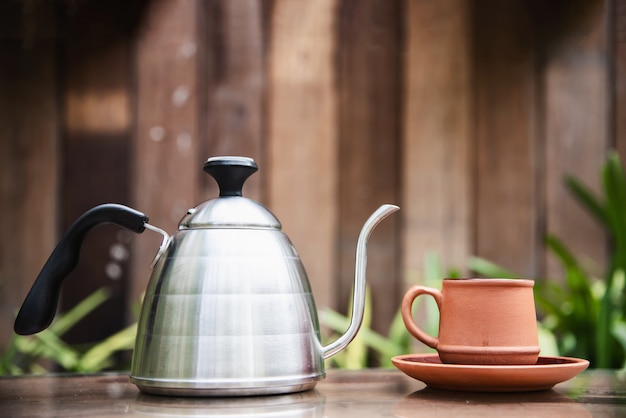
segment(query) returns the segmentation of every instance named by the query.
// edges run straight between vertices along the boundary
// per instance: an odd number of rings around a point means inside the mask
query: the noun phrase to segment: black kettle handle
[[[113,223],[137,233],[142,233],[149,218],[145,214],[123,205],[117,204],[104,204],[95,207],[82,214],[70,227],[61,239],[43,267],[27,296],[18,314],[13,328],[17,334],[25,335],[37,333],[48,327],[52,321],[55,315],[62,283],[65,278],[77,265],[82,243],[88,231],[92,228],[103,223]]]

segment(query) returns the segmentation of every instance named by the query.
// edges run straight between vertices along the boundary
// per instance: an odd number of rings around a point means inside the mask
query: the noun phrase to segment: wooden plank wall
[[[535,276],[538,272],[536,266],[537,246],[541,240],[535,227],[538,220],[538,201],[541,196],[537,178],[540,174],[534,170],[540,152],[535,145],[534,119],[535,81],[534,54],[531,31],[532,23],[526,2],[501,2],[489,0],[478,0],[472,13],[474,48],[472,62],[474,86],[474,145],[473,156],[475,167],[473,198],[475,219],[474,244],[473,251],[490,259],[499,259],[500,263],[523,276]]]
[[[198,105],[200,101],[198,62],[198,20],[196,16],[198,5],[196,1],[181,0],[152,2],[145,12],[136,40],[136,96],[137,108],[133,163],[133,205],[148,214],[151,223],[173,233],[182,215],[198,201],[197,188],[198,171],[203,158],[199,154],[200,142],[198,138],[200,115]],[[150,264],[161,237],[155,234],[146,234],[133,242],[133,277],[130,294],[133,299],[138,299],[146,287],[150,272]]]
[[[131,203],[130,187],[133,113],[132,105],[131,46],[130,34],[136,22],[137,12],[118,3],[105,2],[94,4],[79,2],[58,11],[62,39],[75,40],[60,44],[57,65],[60,69],[59,77],[61,112],[61,132],[60,209],[61,213],[60,230],[65,231],[76,218],[91,207],[107,202]],[[131,234],[112,225],[102,225],[86,236],[81,253],[81,262],[68,277],[63,288],[60,309],[69,310],[87,295],[104,286],[110,291],[110,298],[94,313],[93,320],[98,322],[98,328],[86,321],[78,323],[66,337],[66,341],[78,343],[93,341],[104,335],[110,335],[124,324],[126,317],[123,307],[128,299],[126,290],[130,277],[129,255]],[[93,20],[98,20],[101,25],[92,25]]]
[[[410,283],[419,283],[424,274],[425,256],[436,255],[444,265],[462,267],[471,251],[473,227],[472,220],[472,161],[473,149],[471,133],[471,54],[469,4],[466,0],[447,0],[438,2],[408,2],[405,14],[405,47],[403,113],[402,172],[402,239],[404,251],[402,276]]]
[[[401,193],[400,179],[401,175],[400,153],[401,143],[402,8],[400,3],[369,0],[358,2],[342,1],[338,11],[337,57],[338,115],[338,198],[334,203],[338,208],[338,227],[335,233],[338,268],[330,275],[339,279],[334,289],[334,303],[328,305],[337,307],[346,313],[353,286],[357,238],[363,223],[381,203],[400,203]],[[399,228],[401,217],[396,214],[379,225],[368,244],[368,285],[372,294],[398,295],[403,289],[400,273],[400,251]],[[371,299],[376,313],[371,320],[375,329],[385,329],[397,311],[397,302],[394,297]]]
[[[542,239],[547,232],[557,233],[577,252],[600,266],[606,256],[605,237],[588,216],[575,205],[562,186],[562,176],[571,173],[598,190],[598,170],[609,147],[626,154],[624,0],[542,2],[481,0],[319,0],[160,0],[119,2],[12,2],[2,4],[0,42],[0,199],[0,343],[9,337],[13,313],[61,233],[78,214],[99,202],[116,200],[146,212],[154,224],[172,232],[187,209],[217,194],[213,181],[200,168],[209,155],[238,154],[254,157],[261,168],[244,187],[244,194],[266,204],[282,222],[307,267],[318,306],[345,310],[352,286],[355,244],[363,221],[382,203],[398,203],[402,209],[378,228],[371,239],[368,278],[374,301],[374,328],[385,333],[406,285],[422,281],[425,255],[436,253],[445,268],[464,268],[468,255],[484,256],[528,277],[559,276],[559,271],[545,252]],[[136,237],[102,226],[85,245],[80,264],[64,293],[65,309],[102,284],[110,286],[114,295],[109,307],[86,322],[80,336],[94,329],[105,335],[133,319],[128,307],[143,293],[160,237],[149,232]],[[122,247],[131,257],[121,259],[109,250]],[[120,267],[114,281],[111,276],[111,262]]]
[[[595,221],[591,219],[562,187],[561,180],[566,174],[575,175],[596,191],[600,189],[598,174],[606,153],[613,140],[609,135],[609,125],[608,108],[610,94],[606,87],[610,85],[607,55],[607,16],[602,2],[581,3],[581,13],[570,17],[561,30],[567,32],[546,32],[550,39],[545,41],[543,66],[545,111],[544,116],[546,211],[546,230],[563,238],[575,253],[586,255],[587,260],[599,263],[594,272],[602,276],[607,249],[603,242],[603,232]],[[547,269],[549,274],[555,274],[558,270],[548,259]],[[580,103],[585,105],[571,107],[571,103]]]
[[[606,31],[607,36],[608,74],[608,125],[607,130],[610,142],[609,146],[618,151],[622,161],[626,161],[626,0],[613,0],[608,3],[606,20],[607,24]]]
[[[55,21],[47,18],[55,13],[52,3],[44,3],[41,7],[23,8],[18,3],[2,2],[0,6],[0,118],[0,340],[0,347],[9,339],[13,328],[13,320],[17,309],[58,237],[60,160],[59,143],[60,110],[57,106],[58,93],[56,55],[57,49]]]
[[[546,255],[542,241],[546,233],[556,234],[566,242],[574,252],[595,265],[600,275],[607,251],[602,231],[572,198],[563,186],[563,176],[572,174],[597,191],[599,170],[607,150],[617,139],[609,138],[607,105],[611,90],[607,67],[607,8],[604,2],[557,2],[548,7],[542,4],[502,2],[483,0],[474,3],[474,54],[473,58],[475,111],[476,171],[474,198],[475,202],[476,224],[474,253],[492,259],[497,259],[512,270],[529,277],[558,276],[560,271],[554,260]]]
[[[622,159],[626,160],[626,1],[622,0],[611,0],[609,6],[607,20],[607,34],[609,65],[608,71],[609,75],[609,119],[608,130],[611,141],[611,146],[617,149]]]
[[[335,93],[336,77],[334,59],[336,39],[335,27],[338,2],[334,0],[324,0],[313,3],[309,2],[275,1],[271,21],[271,46],[268,53],[267,152],[268,205],[281,220],[284,230],[290,237],[298,250],[313,281],[312,285],[320,306],[333,304],[334,281],[328,279],[333,277],[337,262],[337,248],[335,242],[338,225],[338,206],[334,203],[338,196],[338,172],[337,97]]]

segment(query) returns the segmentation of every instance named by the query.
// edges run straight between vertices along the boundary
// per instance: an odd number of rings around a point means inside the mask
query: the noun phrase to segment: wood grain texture
[[[3,29],[0,35],[0,163],[0,303],[0,347],[4,346],[12,334],[14,318],[29,289],[56,243],[59,217],[58,197],[59,193],[59,175],[61,156],[59,152],[59,127],[58,88],[55,39],[57,28],[55,22],[48,19],[53,10],[52,3],[39,3],[33,6],[28,16],[21,13],[20,4],[4,3],[0,8],[0,22]]]
[[[383,203],[399,203],[400,196],[399,183],[400,170],[399,161],[401,118],[401,7],[398,1],[369,0],[360,2],[342,1],[339,10],[338,68],[339,120],[339,190],[337,202],[339,206],[338,241],[339,280],[337,284],[338,305],[341,312],[347,312],[354,282],[356,244],[362,225],[372,212]],[[399,225],[400,215],[396,214],[377,227],[369,242],[367,281],[376,315],[372,318],[372,328],[384,333],[397,311],[402,290],[399,266]]]
[[[269,2],[258,0],[221,1],[200,2],[199,49],[200,68],[199,81],[200,92],[205,89],[206,107],[201,102],[200,127],[202,136],[199,146],[199,153],[205,157],[220,155],[241,155],[254,158],[259,166],[259,172],[245,182],[244,196],[261,202],[264,198],[263,187],[267,169],[264,158],[264,111],[266,86],[265,57],[267,46],[265,12]],[[202,201],[219,195],[217,185],[209,176],[203,175],[201,182]]]
[[[189,0],[160,0],[151,2],[144,15],[143,25],[138,33],[136,49],[137,104],[135,149],[133,165],[133,186],[134,206],[148,215],[151,223],[173,233],[177,228],[178,223],[187,210],[198,203],[197,180],[202,173],[202,163],[207,159],[198,153],[198,92],[197,52],[198,46],[197,27],[198,1]],[[145,290],[150,274],[150,263],[156,253],[161,237],[149,232],[134,241],[133,280],[130,297],[136,301]]]
[[[557,236],[597,274],[601,276],[604,272],[607,252],[604,233],[598,224],[572,196],[563,184],[565,176],[573,176],[597,193],[601,190],[600,171],[609,146],[608,129],[607,63],[606,18],[603,1],[588,2],[568,33],[558,37],[558,42],[546,42],[548,48],[545,66],[545,136],[546,158],[545,165],[546,185],[546,232]],[[548,257],[546,273],[548,277],[561,277],[562,268],[553,257]]]
[[[423,277],[425,256],[436,253],[444,266],[458,268],[465,265],[467,256],[471,251],[471,199],[472,188],[471,157],[474,151],[470,121],[471,111],[470,12],[470,2],[463,0],[447,0],[438,2],[408,1],[405,20],[406,30],[405,94],[403,122],[404,130],[402,161],[402,206],[404,255],[403,262],[404,279],[409,283],[419,282]]]
[[[318,306],[334,306],[336,273],[336,242],[338,211],[336,201],[338,190],[338,154],[336,78],[334,56],[336,52],[335,28],[337,4],[336,0],[308,1],[276,0],[271,18],[271,43],[268,66],[267,164],[270,171],[268,179],[268,206],[281,220],[283,228],[298,250],[308,273]]]
[[[626,0],[612,0],[611,14],[608,21],[610,23],[609,38],[611,45],[609,52],[612,57],[611,63],[612,65],[611,74],[612,78],[608,93],[612,95],[612,124],[613,145],[619,152],[622,161],[626,161]]]
[[[66,44],[60,57],[61,67],[72,69],[63,72],[61,84],[63,170],[61,174],[61,226],[63,234],[77,218],[90,208],[106,202],[130,204],[130,184],[131,122],[133,115],[131,104],[131,29],[128,23],[118,17],[118,13],[127,11],[122,4],[111,2],[96,5],[79,4],[72,8],[63,10],[64,31],[70,39],[80,39],[80,41]],[[86,236],[81,248],[79,263],[66,279],[62,289],[60,311],[68,311],[97,289],[104,288],[110,293],[108,300],[64,335],[65,341],[72,343],[83,343],[103,340],[124,327],[126,319],[126,289],[129,279],[129,265],[131,233],[113,225],[104,225],[94,229]],[[98,18],[99,26],[88,24]]]
[[[213,180],[202,171],[202,164],[210,154],[244,154],[256,159],[260,170],[248,181],[243,194],[264,203],[275,213],[303,258],[319,307],[345,308],[352,283],[354,247],[362,222],[382,202],[398,203],[402,210],[381,224],[371,238],[369,279],[374,299],[374,329],[384,332],[403,286],[422,280],[425,255],[438,253],[444,267],[464,268],[469,254],[481,255],[527,277],[561,276],[542,244],[547,231],[562,237],[575,253],[598,268],[606,257],[605,236],[562,186],[563,175],[570,174],[599,191],[598,171],[608,147],[616,147],[626,162],[626,1],[604,1],[392,0],[173,0],[86,2],[16,1],[0,3],[0,238],[0,343],[9,336],[14,312],[64,229],[80,212],[105,200],[119,200],[147,213],[152,223],[173,233],[185,210],[218,194]],[[150,232],[132,239],[132,281],[124,300],[132,303],[144,292],[160,237]],[[104,240],[84,253],[90,268],[79,275],[87,280],[110,261],[109,247],[119,239],[117,227],[93,233]],[[67,307],[80,297],[67,294]]]
[[[474,2],[472,22],[474,44],[472,62],[473,66],[475,138],[473,149],[476,170],[474,182],[473,199],[475,226],[473,250],[475,254],[500,264],[524,277],[535,277],[538,271],[537,263],[538,245],[541,240],[536,229],[538,213],[536,201],[537,191],[535,166],[534,131],[534,57],[531,19],[529,11],[523,2],[503,2],[488,0]]]

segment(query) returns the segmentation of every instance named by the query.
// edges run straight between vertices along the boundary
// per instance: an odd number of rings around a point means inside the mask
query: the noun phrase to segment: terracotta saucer
[[[421,381],[434,388],[449,390],[481,392],[518,392],[544,390],[552,388],[555,384],[563,382],[572,378],[587,368],[589,364],[587,360],[565,357],[540,357],[535,365],[476,365],[442,364],[437,354],[409,354],[392,358],[392,362],[396,367],[409,376]]]

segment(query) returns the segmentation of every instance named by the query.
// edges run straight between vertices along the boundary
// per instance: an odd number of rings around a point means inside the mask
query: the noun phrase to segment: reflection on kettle
[[[395,416],[404,418],[423,417],[428,417],[432,418],[461,416],[468,417],[487,418],[491,417],[498,418],[505,416],[509,418],[552,418],[557,417],[580,418],[591,418],[591,413],[581,405],[569,398],[553,390],[530,392],[506,393],[461,392],[440,390],[427,387],[408,395],[395,406],[393,411]]]
[[[131,413],[138,416],[169,417],[259,417],[273,418],[277,417],[292,418],[320,418],[324,416],[325,397],[315,390],[309,391],[291,394],[270,396],[260,396],[241,398],[199,398],[163,397],[140,393],[130,406]]]
[[[220,195],[189,210],[179,223],[178,231],[172,236],[148,223],[147,215],[125,206],[114,204],[101,205],[83,214],[64,235],[39,274],[16,319],[15,330],[18,334],[32,334],[46,328],[53,319],[62,282],[77,264],[80,247],[85,235],[92,227],[105,222],[114,223],[138,233],[148,229],[161,233],[164,239],[156,255],[139,322],[130,378],[142,391],[157,394],[192,396],[235,396],[289,393],[310,389],[325,375],[324,360],[346,347],[356,335],[362,322],[365,296],[366,249],[369,236],[377,224],[399,208],[394,205],[383,205],[365,222],[357,243],[352,319],[344,335],[325,347],[321,344],[318,317],[305,269],[295,249],[275,216],[260,204],[242,196],[243,182],[258,169],[253,159],[242,157],[214,157],[207,160],[203,168],[219,183]]]

